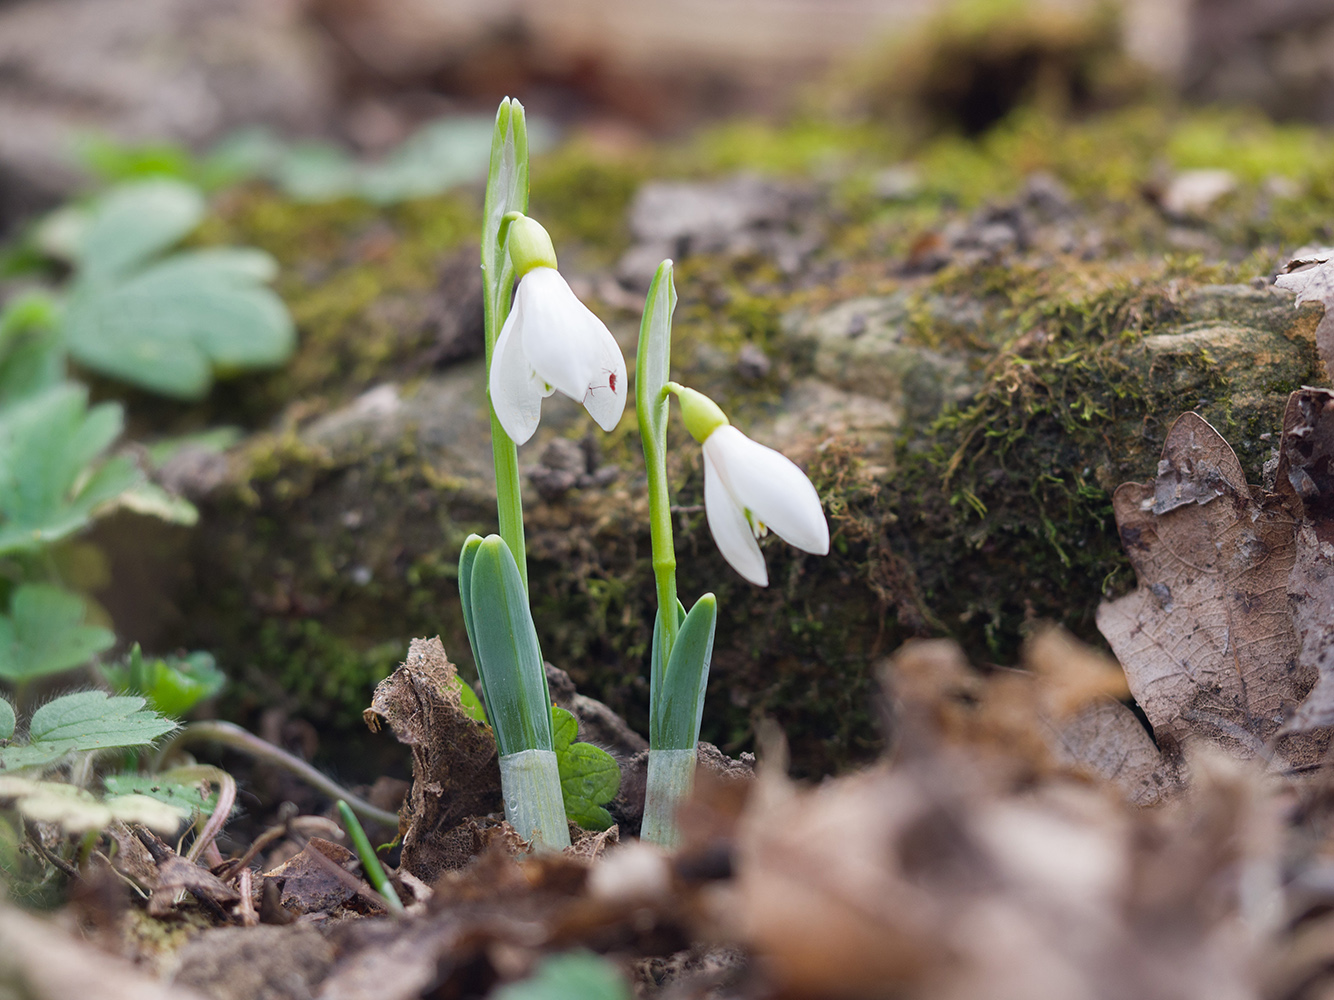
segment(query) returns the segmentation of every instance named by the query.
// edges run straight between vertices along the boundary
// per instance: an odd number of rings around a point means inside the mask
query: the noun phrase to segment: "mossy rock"
[[[772,585],[749,587],[717,555],[704,521],[698,450],[674,421],[669,449],[682,599],[713,589],[722,609],[702,736],[732,753],[750,747],[758,720],[775,717],[788,733],[797,770],[823,774],[869,756],[878,746],[873,674],[880,660],[909,635],[953,634],[977,659],[1009,664],[1030,623],[1053,618],[1094,643],[1097,601],[1133,582],[1111,518],[1110,492],[1121,481],[1152,476],[1166,429],[1181,410],[1196,409],[1232,442],[1254,482],[1260,482],[1286,394],[1300,384],[1326,382],[1311,340],[1318,310],[1294,311],[1291,297],[1259,283],[1291,241],[1319,239],[1334,193],[1310,178],[1304,210],[1266,203],[1250,178],[1205,224],[1169,220],[1140,194],[1174,132],[1161,116],[1127,112],[1063,130],[1030,116],[1008,122],[968,147],[951,138],[916,152],[921,164],[971,163],[949,198],[945,170],[909,201],[878,201],[865,185],[895,142],[851,128],[840,153],[853,165],[832,180],[806,177],[811,130],[794,132],[802,145],[787,182],[814,184],[823,240],[795,271],[751,252],[701,254],[679,261],[674,373],[722,401],[740,427],[803,461],[825,500],[833,535],[828,558],[809,557],[771,538],[765,545]],[[303,325],[302,360],[288,372],[236,385],[208,412],[281,415],[231,453],[227,482],[204,496],[172,643],[212,649],[237,678],[230,708],[243,715],[276,705],[316,723],[349,775],[368,770],[370,740],[358,721],[372,687],[402,656],[411,637],[439,634],[465,674],[471,669],[455,584],[457,552],[467,534],[495,529],[480,361],[437,365],[420,321],[444,261],[460,254],[475,208],[464,195],[397,210],[386,219],[350,205],[305,217],[266,194],[247,192],[218,226],[219,239],[255,240],[278,253],[287,268],[283,289]],[[554,500],[526,497],[532,604],[545,655],[643,731],[646,722],[648,626],[654,611],[642,459],[630,412],[615,433],[592,437],[593,464],[612,471]],[[620,220],[648,159],[579,168],[575,150],[561,164],[579,191],[602,192]],[[583,440],[590,422],[572,402],[548,400],[538,438],[520,452],[520,466],[532,466],[555,436]],[[584,287],[601,288],[628,239],[619,221],[613,239],[561,258],[585,263]],[[1030,169],[1056,170],[1073,195],[1048,216],[1030,207],[1021,180]],[[726,143],[717,134],[661,160],[665,174],[708,176]],[[548,191],[553,230],[579,236],[590,216],[580,200]],[[631,354],[639,317],[623,295],[595,305]],[[1016,238],[983,246],[968,231],[1009,224]],[[406,335],[384,316],[386,297],[411,321]],[[1182,233],[1218,254],[1181,255]],[[1000,204],[980,208],[975,193],[990,184]],[[921,265],[926,245],[944,247],[940,261]],[[782,134],[752,147],[772,156]]]

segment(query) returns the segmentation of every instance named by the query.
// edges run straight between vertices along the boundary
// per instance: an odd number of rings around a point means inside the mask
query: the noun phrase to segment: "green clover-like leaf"
[[[622,773],[610,753],[592,744],[574,741],[578,731],[578,722],[571,713],[552,704],[553,744],[556,753],[566,815],[569,819],[590,830],[604,830],[612,826],[613,818],[603,806],[614,798],[619,788]]]
[[[16,589],[12,599],[9,616],[0,616],[0,676],[11,681],[22,681],[79,666],[114,643],[114,634],[107,629],[83,624],[87,609],[83,598],[57,587],[44,584],[25,584]]]
[[[200,398],[208,392],[215,373],[226,374],[247,368],[276,366],[288,359],[295,346],[295,328],[283,302],[262,283],[272,279],[277,269],[272,258],[258,250],[212,249],[178,253],[118,282],[82,282],[72,297],[63,323],[72,357],[90,368],[161,394],[187,400]]]
[[[172,246],[198,226],[205,213],[204,199],[194,187],[177,180],[158,178],[114,188],[88,211],[75,251],[82,276],[101,278],[125,274],[150,258]]]
[[[32,550],[73,533],[88,524],[96,507],[111,501],[142,480],[141,474],[128,459],[117,457],[94,464],[121,432],[123,420],[121,406],[110,403],[88,408],[86,387],[64,382],[0,411],[0,554]]]

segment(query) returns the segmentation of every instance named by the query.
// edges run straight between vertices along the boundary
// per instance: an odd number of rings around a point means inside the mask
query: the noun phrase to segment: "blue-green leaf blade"
[[[471,569],[471,612],[475,653],[487,700],[487,708],[502,756],[528,749],[553,750],[548,694],[542,657],[525,590],[512,554],[499,535],[490,535],[477,546]]]
[[[682,623],[658,692],[651,705],[650,732],[650,746],[655,749],[693,749],[697,743],[713,647],[717,616],[717,605],[715,595],[707,594],[698,600]]]

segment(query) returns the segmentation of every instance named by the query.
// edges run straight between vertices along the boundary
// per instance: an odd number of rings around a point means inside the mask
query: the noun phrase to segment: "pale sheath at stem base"
[[[698,751],[691,749],[649,749],[646,787],[653,790],[654,794],[647,796],[640,837],[644,840],[671,849],[679,845],[680,837],[676,822],[676,810],[692,791]]]
[[[506,819],[524,839],[532,842],[535,848],[559,850],[570,845],[569,832],[562,800],[557,755],[551,750],[528,749],[499,757]]]

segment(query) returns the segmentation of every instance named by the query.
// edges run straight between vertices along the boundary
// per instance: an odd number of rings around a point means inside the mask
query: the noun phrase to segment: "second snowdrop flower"
[[[530,439],[539,424],[541,400],[557,391],[581,403],[604,431],[611,431],[620,420],[626,403],[626,368],[624,358],[609,330],[575,295],[556,269],[555,250],[545,229],[533,219],[516,213],[508,218],[508,246],[518,283],[514,303],[497,339],[490,364],[489,391],[495,413],[506,433],[519,445]]]
[[[829,552],[829,531],[818,494],[806,475],[788,457],[751,439],[735,428],[714,402],[698,391],[669,382],[666,388],[677,395],[688,431],[703,446],[705,511],[710,530],[722,555],[746,580],[760,587],[768,584],[767,568],[757,541],[770,530],[795,547],[821,556]]]

